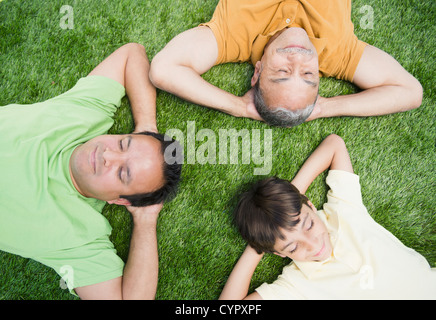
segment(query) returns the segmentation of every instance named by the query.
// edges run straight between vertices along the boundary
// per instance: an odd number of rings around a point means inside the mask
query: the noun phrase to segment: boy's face
[[[309,201],[309,205],[303,205],[299,216],[300,222],[291,230],[283,229],[281,230],[284,236],[284,239],[278,239],[275,244],[275,253],[280,256],[284,257],[288,257],[296,261],[322,261],[330,257],[332,251],[332,247],[329,235],[325,225],[316,212],[316,208]]]

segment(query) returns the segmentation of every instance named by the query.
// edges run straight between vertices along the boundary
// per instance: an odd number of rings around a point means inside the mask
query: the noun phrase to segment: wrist
[[[249,245],[248,244],[243,254],[250,258],[251,259],[255,261],[260,262],[260,261],[264,255],[264,253],[263,252],[259,254],[256,250]]]
[[[228,103],[228,106],[223,109],[224,112],[232,116],[237,117],[246,117],[245,102],[244,104],[243,97],[239,97],[234,95],[232,95]]]
[[[158,133],[157,127],[156,124],[138,124],[134,126],[136,127],[135,128],[133,132],[134,133],[147,132],[151,132]]]
[[[143,207],[136,207],[128,206],[127,208],[132,216],[134,226],[142,227],[147,226],[155,227],[157,223],[158,216],[162,208],[162,204],[157,204]]]
[[[132,219],[134,228],[143,229],[143,230],[148,229],[155,229],[157,225],[158,215],[156,215],[144,213],[145,214],[132,214]]]

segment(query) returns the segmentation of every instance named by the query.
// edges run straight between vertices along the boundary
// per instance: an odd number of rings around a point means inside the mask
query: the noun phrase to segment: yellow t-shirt
[[[276,32],[288,27],[300,27],[305,29],[319,56],[319,66],[320,76],[329,77],[352,81],[356,69],[366,44],[358,39],[354,33],[354,27],[351,21],[351,0],[280,0],[264,0],[260,1],[244,0],[221,0],[218,4],[211,20],[207,23],[201,24],[210,27],[216,38],[219,52],[216,64],[231,62],[241,62],[250,61],[253,65],[261,59],[265,45]]]
[[[423,256],[402,244],[396,237],[373,220],[362,203],[359,180],[359,176],[343,171],[331,170],[328,175],[326,181],[330,188],[327,195],[327,202],[318,213],[326,225],[329,232],[333,248],[332,256],[321,262],[293,262],[284,268],[282,273],[273,284],[263,284],[256,290],[263,299],[418,299],[436,299],[436,268],[431,268]]]

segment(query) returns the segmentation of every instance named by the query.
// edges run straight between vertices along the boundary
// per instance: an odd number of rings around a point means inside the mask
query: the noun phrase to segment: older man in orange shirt
[[[351,0],[267,0],[261,1],[239,0],[220,0],[210,21],[180,34],[170,41],[167,45],[152,61],[150,77],[154,85],[194,103],[216,109],[235,116],[263,120],[271,125],[291,127],[316,118],[340,116],[368,116],[395,113],[419,107],[422,100],[422,88],[419,82],[400,65],[393,57],[381,50],[357,39],[351,19]],[[200,76],[215,65],[228,62],[239,62],[250,61],[254,67],[254,74],[251,80],[252,89],[243,96],[239,97],[213,86]],[[330,98],[319,97],[319,76],[334,77],[352,82],[363,90],[358,93]]]

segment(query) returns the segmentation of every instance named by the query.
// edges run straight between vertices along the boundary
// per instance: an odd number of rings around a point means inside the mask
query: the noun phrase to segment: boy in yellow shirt
[[[430,268],[425,258],[413,250],[405,246],[393,235],[373,220],[363,204],[358,176],[354,174],[348,152],[342,139],[335,135],[329,135],[307,160],[291,182],[276,178],[267,178],[255,184],[252,189],[242,195],[235,213],[235,221],[242,236],[249,244],[232,272],[219,299],[436,299],[436,268]],[[261,285],[255,292],[247,295],[251,278],[265,251],[293,259],[292,263],[284,268],[282,273],[274,283]],[[304,194],[308,187],[317,176],[329,167],[330,171],[325,181],[330,188],[327,194],[327,202],[319,212]]]

